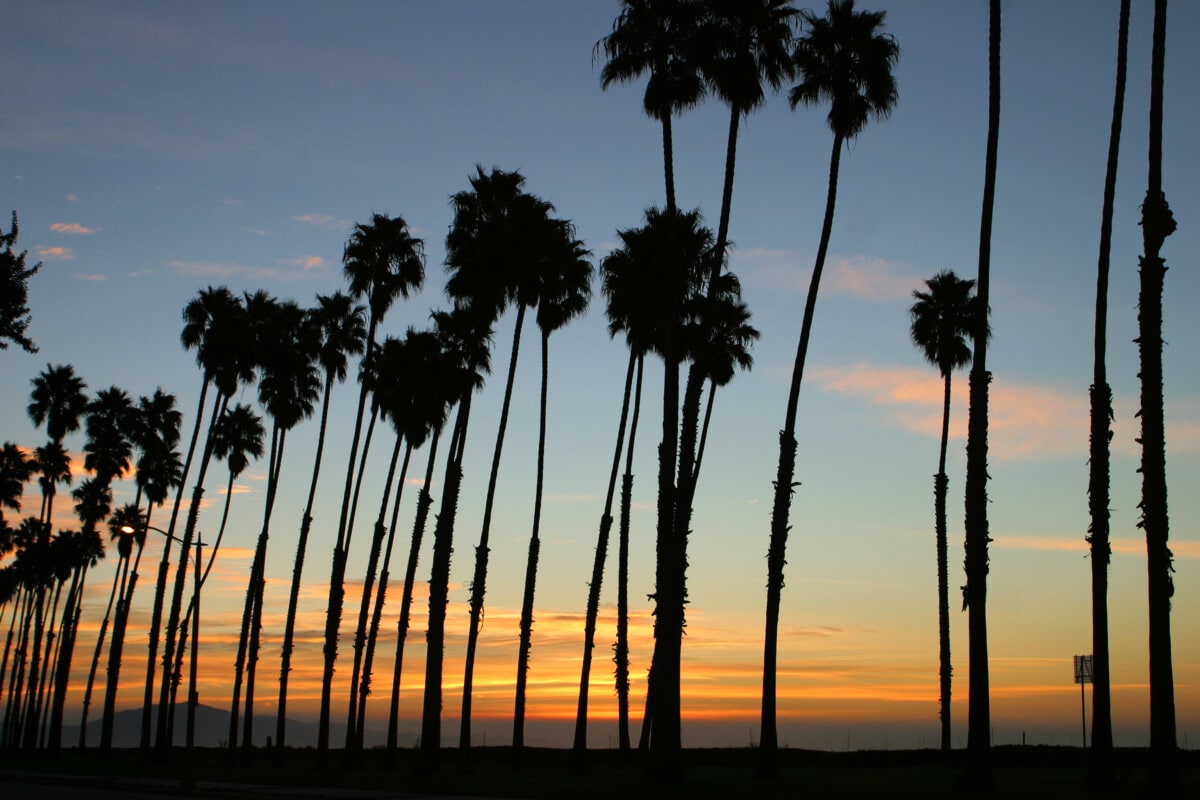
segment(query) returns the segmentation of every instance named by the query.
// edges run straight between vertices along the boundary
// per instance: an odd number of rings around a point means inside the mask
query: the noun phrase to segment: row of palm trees
[[[525,314],[534,308],[541,337],[542,377],[537,475],[521,617],[513,746],[520,759],[538,558],[550,335],[585,310],[591,292],[590,254],[550,203],[528,192],[521,174],[480,168],[453,201],[454,219],[446,244],[448,310],[434,313],[432,329],[377,341],[378,328],[394,302],[423,287],[424,247],[401,218],[378,215],[355,228],[343,256],[349,292],[320,297],[308,311],[260,292],[238,296],[224,288],[206,288],[184,309],[183,345],[195,350],[203,381],[187,456],[177,454],[179,422],[148,424],[162,448],[125,434],[141,453],[135,474],[149,511],[176,489],[154,596],[141,743],[150,748],[155,680],[160,680],[156,744],[168,745],[189,613],[182,603],[207,469],[213,456],[226,459],[231,480],[265,449],[269,466],[263,521],[248,579],[233,685],[229,746],[251,740],[268,541],[288,432],[321,405],[320,430],[297,546],[283,640],[276,742],[282,747],[296,615],[332,388],[347,377],[350,357],[361,354],[359,395],[332,558],[325,626],[318,754],[328,752],[334,670],[342,624],[346,570],[368,453],[379,417],[391,423],[395,436],[384,492],[373,525],[353,645],[345,747],[359,750],[400,502],[413,449],[429,445],[403,586],[387,745],[396,747],[397,700],[420,548],[433,499],[430,490],[443,428],[450,425],[439,512],[434,524],[421,745],[426,769],[440,761],[444,638],[450,567],[472,396],[490,369],[491,332],[507,308],[515,312],[514,335],[473,571],[459,751],[469,765],[473,671],[486,594],[490,525]],[[790,79],[790,105],[826,105],[833,139],[826,207],[788,394],[771,518],[759,775],[778,775],[775,715],[777,636],[795,470],[798,398],[836,202],[841,150],[873,120],[887,117],[897,100],[895,40],[883,30],[885,13],[856,10],[852,0],[831,0],[824,16],[798,11],[783,0],[624,0],[611,33],[597,43],[603,87],[649,75],[643,107],[662,126],[665,206],[648,208],[640,226],[618,232],[621,243],[599,264],[611,335],[624,334],[629,351],[617,436],[589,588],[574,748],[586,751],[588,690],[600,593],[614,518],[617,478],[624,458],[618,529],[618,615],[615,650],[620,746],[629,749],[628,541],[632,470],[645,354],[658,355],[664,368],[657,507],[654,646],[641,739],[651,776],[670,781],[680,776],[680,663],[686,604],[687,539],[715,390],[751,364],[749,348],[757,336],[726,259],[739,122]],[[966,486],[966,604],[970,637],[969,785],[991,784],[986,635],[987,518],[986,511],[989,255],[999,122],[999,3],[991,1],[989,129],[977,280],[939,273],[914,297],[912,338],[944,379],[944,420],[935,489],[942,741],[949,748],[950,675],[945,461],[951,373],[972,362]],[[34,462],[5,455],[5,487],[42,472],[43,512],[24,523],[23,558],[43,565],[12,607],[22,674],[10,669],[5,741],[35,742],[45,672],[55,665],[51,709],[61,702],[73,639],[66,621],[79,614],[74,576],[46,579],[54,486],[64,477],[62,441],[86,406],[99,416],[112,400],[87,402],[70,368],[52,367],[36,380],[30,415],[51,437]],[[674,192],[671,119],[713,92],[731,111],[721,215],[715,236],[695,211],[680,211]],[[1161,121],[1151,126],[1151,188],[1145,203],[1142,323],[1143,384],[1158,382],[1143,398],[1143,446],[1161,453],[1161,344],[1161,242],[1175,227],[1160,191]],[[1169,641],[1170,554],[1166,547],[1165,470],[1147,455],[1143,511],[1151,557],[1155,752],[1173,752]],[[1107,529],[1106,427],[1094,428],[1091,493],[1096,653],[1107,676],[1104,607]],[[1103,307],[1129,7],[1123,6],[1097,302],[1096,418],[1111,416],[1103,401]],[[121,555],[105,707],[107,725],[143,539],[132,564]],[[197,461],[169,607],[165,588],[187,480]],[[1153,114],[1161,115],[1162,47],[1166,2],[1156,4]],[[100,490],[125,471],[128,462],[103,454],[90,463]],[[270,437],[249,406],[229,405],[240,386],[253,384],[270,423]],[[149,525],[136,503],[115,529],[144,532]],[[89,444],[103,451],[112,435],[88,423]],[[69,588],[61,623],[54,621],[63,584]],[[58,624],[57,657],[49,659],[50,634]],[[81,518],[92,532],[108,512]],[[159,630],[165,632],[161,672],[157,664]],[[211,568],[224,528],[208,552]],[[56,747],[52,710],[48,744]]]

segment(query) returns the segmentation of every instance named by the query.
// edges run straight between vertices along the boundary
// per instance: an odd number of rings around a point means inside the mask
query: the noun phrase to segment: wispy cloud
[[[66,196],[67,201],[71,203],[78,202],[79,198],[75,193],[68,193]]]
[[[92,228],[86,227],[78,223],[71,223],[57,222],[50,226],[51,230],[55,232],[76,235],[90,235],[99,232],[101,229],[97,227]]]
[[[908,298],[914,288],[920,285],[920,278],[916,277],[917,271],[904,264],[876,256],[857,255],[836,257],[827,261],[822,282],[822,291],[877,302],[885,302]],[[798,252],[785,249],[751,248],[744,251],[735,251],[732,260],[734,269],[749,279],[757,280],[797,294],[807,292],[811,275],[811,259]]]
[[[1088,440],[1088,410],[1086,393],[1070,394],[1052,388],[1006,383],[993,384],[990,394],[989,450],[998,460],[1011,461],[1038,458],[1081,457]],[[817,369],[813,378],[824,391],[862,398],[889,409],[887,417],[893,424],[910,431],[932,437],[940,436],[943,393],[943,383],[934,371],[858,364],[853,366]],[[960,402],[951,418],[950,437],[966,439],[966,409]]]
[[[994,538],[993,546],[1006,549],[1029,550],[1047,552],[1064,552],[1084,554],[1089,553],[1090,545],[1081,537],[1066,539],[1047,536],[998,536]],[[1145,554],[1146,548],[1144,539],[1133,537],[1115,537],[1110,540],[1112,551],[1117,554],[1136,556]],[[1200,559],[1200,541],[1172,540],[1169,545],[1171,551],[1177,559]]]
[[[351,226],[350,222],[327,214],[315,213],[306,213],[291,217],[294,221],[310,226],[328,229],[345,229]]]
[[[168,266],[178,274],[225,280],[238,276],[259,279],[296,279],[304,276],[311,268],[301,259],[293,259],[282,263],[288,266],[299,266],[299,270],[292,268],[268,267],[229,262],[183,261],[177,260],[169,262]]]
[[[107,280],[107,276],[99,273],[76,273],[74,277],[79,280],[90,282],[102,282]]]
[[[73,252],[70,248],[59,246],[53,247],[40,247],[36,248],[36,252],[39,258],[50,260],[71,260],[75,258]]]
[[[282,260],[281,263],[300,267],[305,270],[317,269],[327,265],[327,261],[323,257],[312,255],[302,256]]]

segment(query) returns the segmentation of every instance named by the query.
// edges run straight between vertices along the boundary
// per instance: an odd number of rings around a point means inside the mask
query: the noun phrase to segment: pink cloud
[[[39,258],[54,260],[72,260],[74,256],[73,252],[70,248],[59,246],[53,247],[40,247],[36,249],[37,254]]]
[[[876,302],[883,302],[908,299],[912,291],[921,284],[921,279],[909,274],[910,270],[898,262],[875,256],[842,256],[827,260],[823,275],[821,291],[828,294],[843,295]],[[807,293],[811,275],[811,258],[790,250],[759,248],[751,248],[742,252],[735,252],[733,258],[734,268],[780,288],[797,293]]]
[[[99,232],[101,228],[89,228],[77,223],[65,223],[60,222],[51,224],[51,230],[55,232],[77,235],[89,235]]]

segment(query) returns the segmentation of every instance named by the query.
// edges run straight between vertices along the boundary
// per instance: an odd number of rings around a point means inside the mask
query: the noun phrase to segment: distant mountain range
[[[222,747],[228,743],[230,711],[200,704],[196,708],[195,745],[203,747]],[[122,748],[139,747],[142,715],[141,708],[115,712],[114,718],[113,746]],[[286,724],[287,746],[292,747],[315,747],[318,739],[318,724],[288,718]],[[266,746],[268,738],[275,739],[276,719],[274,715],[254,715],[254,745]],[[177,747],[186,744],[187,706],[183,704],[176,707],[173,742]],[[93,747],[100,745],[101,719],[97,716],[87,724],[86,746]],[[387,733],[367,726],[363,743],[368,747],[385,743]],[[330,742],[332,747],[341,747],[345,742],[346,726],[341,724],[330,724]],[[79,741],[79,725],[64,726],[62,741],[65,746],[75,746]],[[416,732],[400,731],[398,741],[402,747],[410,746],[420,736]]]

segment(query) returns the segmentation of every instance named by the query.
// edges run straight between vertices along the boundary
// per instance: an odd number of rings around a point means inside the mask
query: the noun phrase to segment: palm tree
[[[538,249],[549,224],[550,204],[524,191],[525,178],[518,173],[494,169],[486,174],[480,165],[470,179],[471,189],[453,196],[454,220],[446,240],[447,294],[457,302],[467,303],[494,322],[511,302],[516,308],[512,348],[485,502],[480,540],[475,549],[475,563],[471,587],[470,620],[465,661],[459,749],[466,769],[471,745],[471,717],[474,664],[486,590],[491,520],[525,313],[537,303],[542,269]]]
[[[1113,413],[1111,388],[1107,381],[1106,358],[1107,301],[1113,212],[1125,90],[1130,0],[1122,0],[1119,15],[1116,81],[1104,189],[1097,276],[1094,347],[1094,375],[1090,389],[1089,498],[1090,525],[1086,539],[1090,546],[1092,579],[1093,687],[1092,742],[1090,752],[1090,780],[1094,786],[1109,786],[1115,776],[1112,766],[1112,723],[1107,594],[1111,547],[1109,533],[1110,441]]]
[[[1165,52],[1166,0],[1156,0],[1152,52],[1148,187],[1142,207],[1142,227],[1144,254],[1139,261],[1140,288],[1138,309],[1141,392],[1140,403],[1142,457],[1141,461],[1142,491],[1140,527],[1145,531],[1148,557],[1150,720],[1152,763],[1150,781],[1154,794],[1165,797],[1177,792],[1181,784],[1177,755],[1176,726],[1170,624],[1170,604],[1174,589],[1171,575],[1173,568],[1169,539],[1163,403],[1162,336],[1162,297],[1166,266],[1160,250],[1166,238],[1177,228],[1162,189],[1162,125]]]
[[[776,682],[777,637],[783,574],[796,453],[795,424],[800,389],[820,281],[830,237],[836,199],[841,148],[863,131],[871,118],[887,118],[897,99],[896,82],[891,70],[900,52],[894,39],[882,31],[886,12],[855,11],[853,0],[831,0],[824,18],[807,11],[802,14],[807,31],[798,41],[793,57],[801,81],[788,92],[791,107],[830,102],[827,122],[833,133],[827,199],[819,246],[809,286],[795,362],[792,373],[784,425],[780,433],[780,456],[774,491],[768,561],[768,594],[767,598],[759,775],[777,777]]]
[[[144,496],[147,502],[146,525],[155,506],[162,506],[172,490],[180,485],[183,469],[178,448],[182,415],[177,409],[175,397],[157,388],[152,396],[139,398],[132,438],[139,452],[135,476],[138,497],[134,505],[140,505],[140,498]],[[108,660],[104,707],[101,726],[101,748],[104,752],[111,748],[113,719],[128,615],[136,585],[144,543],[143,538],[139,542],[126,586],[118,599]]]
[[[539,433],[533,517],[524,586],[516,683],[513,734],[514,764],[519,770],[523,757],[526,687],[530,653],[537,568],[540,550],[539,538],[544,472],[550,335],[586,311],[591,295],[591,281],[594,269],[588,259],[590,254],[581,241],[576,239],[574,228],[569,223],[556,220],[545,242],[544,266],[542,270],[536,320],[541,336],[541,387],[539,407]]]
[[[437,333],[429,331],[418,332],[410,327],[401,343],[393,344],[392,353],[382,360],[384,383],[381,387],[381,410],[392,423],[397,437],[385,486],[391,486],[400,443],[404,441],[404,454],[387,534],[369,628],[367,624],[365,601],[361,608],[356,643],[361,638],[365,643],[360,673],[352,674],[352,680],[359,679],[355,719],[347,725],[354,733],[354,741],[347,744],[361,751],[374,654],[389,580],[389,568],[402,492],[412,451],[422,446],[431,435],[436,438],[431,444],[427,478],[431,478],[436,439],[447,418],[449,400],[439,374],[446,366],[437,362],[443,355],[441,342]],[[373,542],[363,594],[364,600],[370,599],[379,547]],[[388,492],[386,488],[375,530],[376,538],[382,534]],[[352,682],[352,697],[356,687]]]
[[[254,683],[259,647],[267,549],[271,519],[279,484],[287,433],[297,424],[311,415],[319,396],[320,382],[317,365],[318,331],[308,320],[305,312],[292,302],[277,303],[261,320],[263,335],[255,338],[258,349],[255,360],[261,370],[258,388],[259,400],[272,419],[271,444],[269,452],[267,490],[262,528],[256,546],[247,593],[247,601],[235,670],[234,696],[231,726],[236,723],[238,695],[243,665],[246,671],[246,690],[243,745],[252,747]],[[230,747],[234,746],[236,736],[230,735]]]
[[[283,640],[275,741],[281,752],[286,745],[286,719],[287,693],[302,572],[312,520],[312,513],[324,447],[330,396],[335,382],[343,382],[347,376],[348,356],[361,354],[365,346],[366,330],[365,307],[355,304],[350,296],[341,292],[330,295],[317,295],[317,306],[308,312],[320,335],[318,362],[324,373],[324,387],[321,405],[320,425],[309,490],[298,539]]]
[[[210,383],[218,388],[209,420],[209,434],[206,445],[230,395],[236,390],[237,384],[244,376],[239,357],[244,351],[245,311],[240,299],[227,288],[209,286],[188,303],[183,310],[184,327],[181,332],[181,342],[185,348],[197,350],[197,363],[202,369],[202,382],[193,429],[179,481],[157,577],[150,627],[140,742],[143,751],[150,746],[155,681],[157,666],[158,642],[174,533],[182,501],[205,414],[205,404]],[[178,575],[172,603],[173,613],[167,628],[168,649],[173,652],[174,638],[186,575]],[[166,731],[164,716],[158,726],[157,740],[165,745]],[[189,514],[198,513],[199,499],[195,492]],[[170,654],[164,652],[164,670],[170,670]],[[191,540],[188,547],[182,547],[184,565]],[[159,707],[166,706],[165,693]],[[196,488],[202,494],[202,480]]]
[[[483,375],[489,371],[493,316],[492,309],[479,310],[466,303],[459,303],[449,312],[434,312],[434,323],[450,361],[449,379],[458,407],[450,441],[443,483],[443,492],[434,533],[429,596],[429,614],[426,638],[427,650],[422,714],[420,770],[424,773],[435,773],[440,767],[442,691],[445,628],[454,527],[462,475],[462,465],[469,422],[472,393],[483,386]],[[401,624],[406,626],[407,620],[402,617]]]
[[[40,563],[43,569],[48,562],[53,499],[58,481],[70,479],[69,462],[62,444],[65,435],[78,429],[87,405],[84,381],[76,375],[70,365],[50,366],[32,380],[33,387],[27,413],[36,426],[44,424],[50,440],[46,446],[38,449],[37,456],[42,474],[43,505],[42,528],[36,544],[35,564]],[[34,603],[34,642],[29,664],[28,686],[32,693],[38,685],[43,636],[45,583],[38,580]],[[35,714],[25,717],[24,747],[32,749],[36,742],[37,728]]]
[[[990,687],[989,683],[986,608],[988,561],[987,476],[988,392],[991,376],[986,365],[990,287],[990,249],[995,187],[1000,101],[1000,0],[991,0],[989,7],[989,117],[984,189],[981,217],[976,309],[972,332],[974,353],[969,380],[970,391],[965,489],[965,568],[964,605],[968,611],[969,661],[968,740],[967,770],[963,780],[964,789],[989,792],[996,785],[991,763]]]
[[[14,511],[20,512],[20,499],[24,491],[24,485],[35,475],[37,467],[36,461],[21,447],[11,442],[5,442],[0,449],[0,521],[3,521],[3,508],[7,507]],[[7,530],[7,525],[2,526]]]
[[[667,213],[673,213],[676,208],[673,167],[672,115],[699,104],[704,97],[705,85],[699,73],[699,61],[703,53],[703,43],[700,35],[703,7],[697,0],[622,0],[620,13],[614,22],[612,32],[597,43],[595,53],[603,53],[607,60],[601,71],[601,85],[604,90],[615,83],[631,81],[648,72],[649,77],[642,105],[647,115],[661,122],[662,131]]]
[[[135,407],[131,397],[115,386],[99,392],[89,406],[85,427],[87,432],[84,466],[95,473],[95,481],[100,488],[107,491],[113,480],[122,477],[129,468],[133,453],[133,438]],[[61,729],[62,709],[68,682],[74,641],[73,636],[63,638],[58,670],[50,735],[50,747],[56,750]],[[84,696],[81,724],[81,738],[82,742],[96,674],[103,649],[113,606],[116,598],[117,575],[127,563],[123,558],[118,563],[108,606],[97,639]],[[92,529],[109,514],[94,515],[85,521],[85,530]]]
[[[140,549],[144,544],[146,533],[146,517],[135,504],[127,504],[114,512],[108,519],[108,524],[111,540],[117,542],[118,560],[114,570],[112,587],[97,642],[85,690],[80,726],[79,746],[81,750],[86,747],[87,719],[93,687],[106,632],[116,599],[123,595],[135,541]]]
[[[374,214],[370,224],[357,224],[346,246],[343,259],[345,277],[350,281],[350,293],[353,299],[367,299],[368,322],[364,360],[373,353],[377,326],[396,299],[420,290],[424,276],[424,256],[423,241],[413,236],[403,218]],[[333,556],[329,598],[326,617],[324,656],[318,737],[318,749],[321,759],[328,750],[332,683],[344,594],[345,561],[349,544],[348,521],[351,505],[351,491],[355,475],[355,464],[369,386],[362,382],[352,437],[342,504]]]
[[[938,368],[944,383],[944,396],[938,471],[934,476],[935,492],[935,531],[938,571],[939,666],[939,716],[941,724],[941,749],[947,753],[951,748],[951,703],[952,670],[950,647],[946,504],[948,478],[945,472],[951,401],[951,381],[953,372],[971,363],[971,349],[966,340],[972,331],[975,319],[974,280],[962,279],[951,271],[942,271],[925,282],[928,291],[915,290],[912,295],[916,301],[910,308],[912,342],[920,350],[928,362]]]
[[[9,234],[0,233],[0,277],[0,322],[0,350],[8,348],[8,339],[28,353],[36,353],[39,349],[25,334],[31,319],[28,303],[28,279],[38,272],[42,265],[40,261],[29,269],[24,266],[27,251],[13,252],[19,230],[17,214],[14,209]]]

